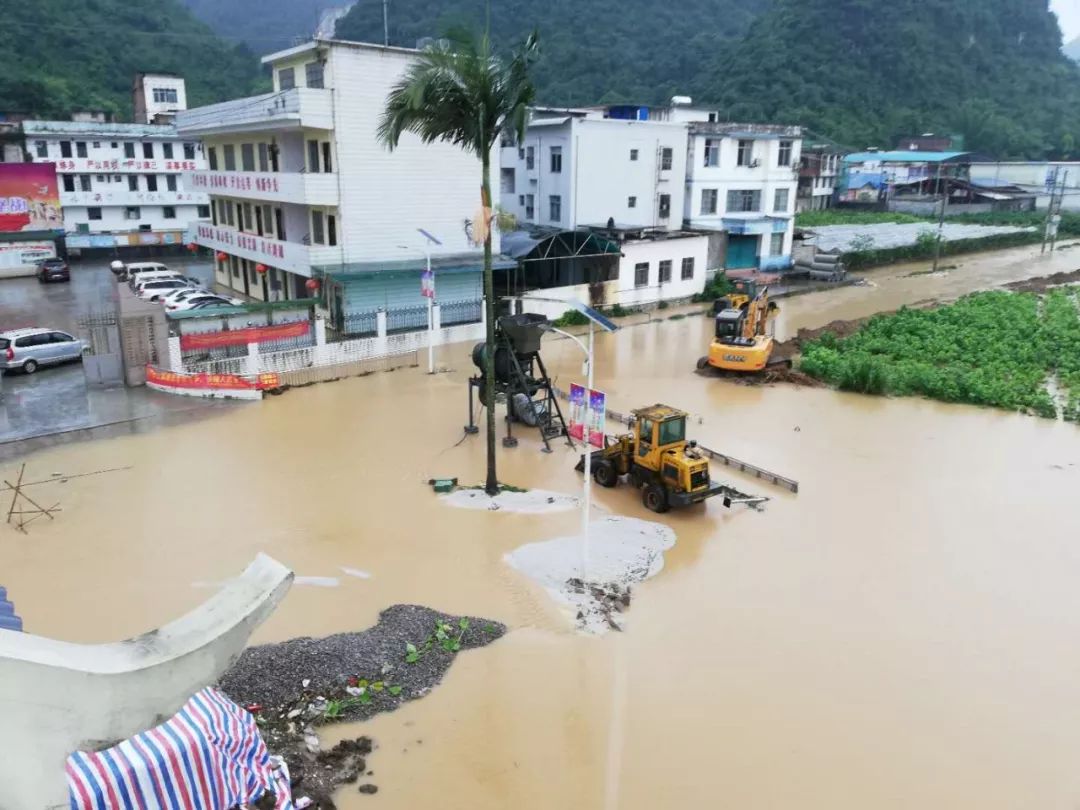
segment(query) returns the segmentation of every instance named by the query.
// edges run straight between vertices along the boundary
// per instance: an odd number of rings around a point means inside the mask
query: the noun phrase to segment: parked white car
[[[239,300],[213,294],[204,293],[199,295],[189,297],[176,303],[165,306],[168,311],[180,312],[211,307],[222,306],[235,306],[241,303]]]
[[[206,295],[211,293],[207,289],[195,286],[189,286],[177,289],[161,296],[158,300],[167,307],[195,295]]]
[[[140,283],[135,292],[136,297],[144,300],[157,301],[163,294],[180,289],[186,289],[188,286],[187,282],[178,278],[172,278],[170,279],[155,279]]]
[[[134,287],[134,285],[140,276],[146,273],[167,273],[171,272],[167,266],[158,262],[139,262],[124,264],[117,268],[117,262],[113,262],[111,266],[113,272],[122,278],[128,280],[130,286]]]

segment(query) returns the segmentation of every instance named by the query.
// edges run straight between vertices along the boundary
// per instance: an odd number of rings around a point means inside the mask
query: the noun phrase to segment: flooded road
[[[583,808],[730,807],[747,808],[1075,807],[1080,799],[1080,587],[1080,515],[1071,503],[1080,484],[1080,432],[1075,425],[913,399],[873,399],[826,390],[734,385],[691,373],[710,331],[707,318],[638,325],[597,339],[596,382],[618,411],[663,400],[694,413],[691,438],[801,481],[797,497],[715,469],[715,475],[773,498],[762,513],[710,504],[661,517],[679,537],[660,575],[636,587],[625,634],[579,637],[545,594],[503,562],[502,555],[527,542],[576,532],[579,514],[518,515],[446,508],[423,482],[435,475],[482,481],[484,448],[480,436],[461,443],[469,346],[443,349],[438,361],[456,370],[431,378],[415,369],[299,389],[214,419],[153,433],[49,450],[27,460],[36,478],[130,465],[130,470],[39,487],[37,495],[64,508],[52,524],[33,524],[26,538],[0,526],[0,577],[31,632],[79,641],[104,641],[145,631],[196,605],[261,549],[306,576],[337,578],[336,588],[298,584],[255,639],[259,642],[363,628],[387,605],[405,601],[504,621],[512,632],[486,649],[461,655],[431,695],[359,727],[380,745],[371,760],[378,796],[342,795],[342,808]],[[1013,279],[1074,268],[1066,250],[1039,266],[1009,250],[939,279],[905,278],[894,267],[871,276],[875,284],[782,301],[782,328],[796,329]],[[534,435],[519,432],[520,447],[498,451],[502,481],[572,493],[580,487],[575,454],[563,445],[545,456]],[[580,378],[580,352],[570,340],[546,342],[545,359],[563,386]],[[649,519],[633,491],[593,489],[598,509]],[[330,729],[330,741],[358,729]]]

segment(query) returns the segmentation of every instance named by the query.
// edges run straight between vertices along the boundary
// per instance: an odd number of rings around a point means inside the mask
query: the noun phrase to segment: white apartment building
[[[408,132],[392,153],[376,138],[387,95],[415,57],[415,50],[319,38],[312,42],[264,57],[273,74],[273,92],[178,113],[176,122],[183,138],[202,140],[207,166],[184,176],[186,184],[211,196],[211,221],[199,226],[195,241],[217,252],[216,281],[257,299],[280,300],[311,296],[317,288],[330,315],[331,327],[348,334],[371,330],[376,310],[384,310],[390,331],[426,325],[426,301],[420,291],[427,248],[436,272],[436,301],[441,304],[443,326],[459,318],[478,319],[482,287],[482,251],[470,242],[471,222],[479,210],[480,159],[449,143],[425,144]],[[417,229],[431,233],[441,244],[430,243]]]
[[[173,126],[105,122],[100,120],[66,121],[27,121],[21,123],[26,151],[31,161],[55,163],[65,229],[65,243],[70,250],[127,248],[184,244],[194,222],[209,217],[208,195],[185,184],[184,173],[198,170],[206,166],[198,140],[180,138]]]
[[[684,219],[689,228],[720,231],[728,234],[723,267],[731,269],[779,270],[791,265],[794,211],[801,149],[801,131],[800,127],[714,122],[688,123],[689,134]]]
[[[177,112],[187,109],[186,86],[184,78],[172,74],[152,73],[138,73],[135,78],[133,89],[133,96],[135,120],[140,123],[171,123]]]
[[[804,145],[799,164],[799,174],[796,207],[797,212],[821,210],[831,207],[836,184],[839,173],[842,155],[828,148]]]

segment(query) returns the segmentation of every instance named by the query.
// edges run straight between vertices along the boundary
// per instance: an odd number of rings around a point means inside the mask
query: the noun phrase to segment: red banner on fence
[[[282,339],[302,337],[311,331],[311,325],[308,320],[298,322],[215,332],[185,334],[180,337],[181,350],[211,348],[267,342]]]
[[[232,374],[208,373],[196,373],[192,374],[160,370],[152,366],[146,366],[146,383],[174,388],[226,390],[264,390],[278,388],[281,381],[276,373],[264,373],[251,378]]]

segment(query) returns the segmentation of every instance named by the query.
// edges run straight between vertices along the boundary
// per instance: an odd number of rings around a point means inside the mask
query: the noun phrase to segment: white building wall
[[[155,116],[160,113],[174,113],[178,111],[187,109],[186,87],[185,80],[181,77],[156,74],[145,74],[142,78],[142,107],[145,111],[145,118],[142,123],[152,122]],[[163,90],[176,91],[176,101],[154,101],[154,89]]]
[[[1038,161],[1036,162],[1014,162],[972,163],[970,169],[970,179],[975,183],[1010,185],[1018,186],[1029,192],[1037,194],[1037,208],[1046,209],[1050,203],[1050,189],[1054,181],[1055,171],[1058,184],[1064,183],[1066,190],[1062,203],[1064,210],[1080,210],[1080,162],[1064,161]]]
[[[622,244],[622,257],[620,261],[617,291],[618,303],[624,306],[648,304],[663,300],[684,299],[704,290],[708,253],[708,236],[695,236],[693,237],[626,242]],[[636,269],[639,264],[648,264],[648,281],[643,287],[636,284]],[[659,278],[661,261],[672,261],[670,282],[661,284]],[[684,259],[693,259],[692,277],[688,279],[682,279],[682,264]]]
[[[448,143],[423,144],[417,136],[405,132],[393,153],[377,140],[377,126],[389,91],[400,78],[415,54],[384,48],[337,45],[330,49],[326,80],[333,93],[335,125],[334,135],[341,185],[341,227],[345,262],[408,259],[423,253],[425,241],[416,228],[423,228],[438,237],[444,244],[431,247],[433,255],[480,251],[467,240],[463,221],[474,219],[480,206],[481,161],[476,157]],[[492,169],[493,195],[498,193],[498,154],[494,153]]]

